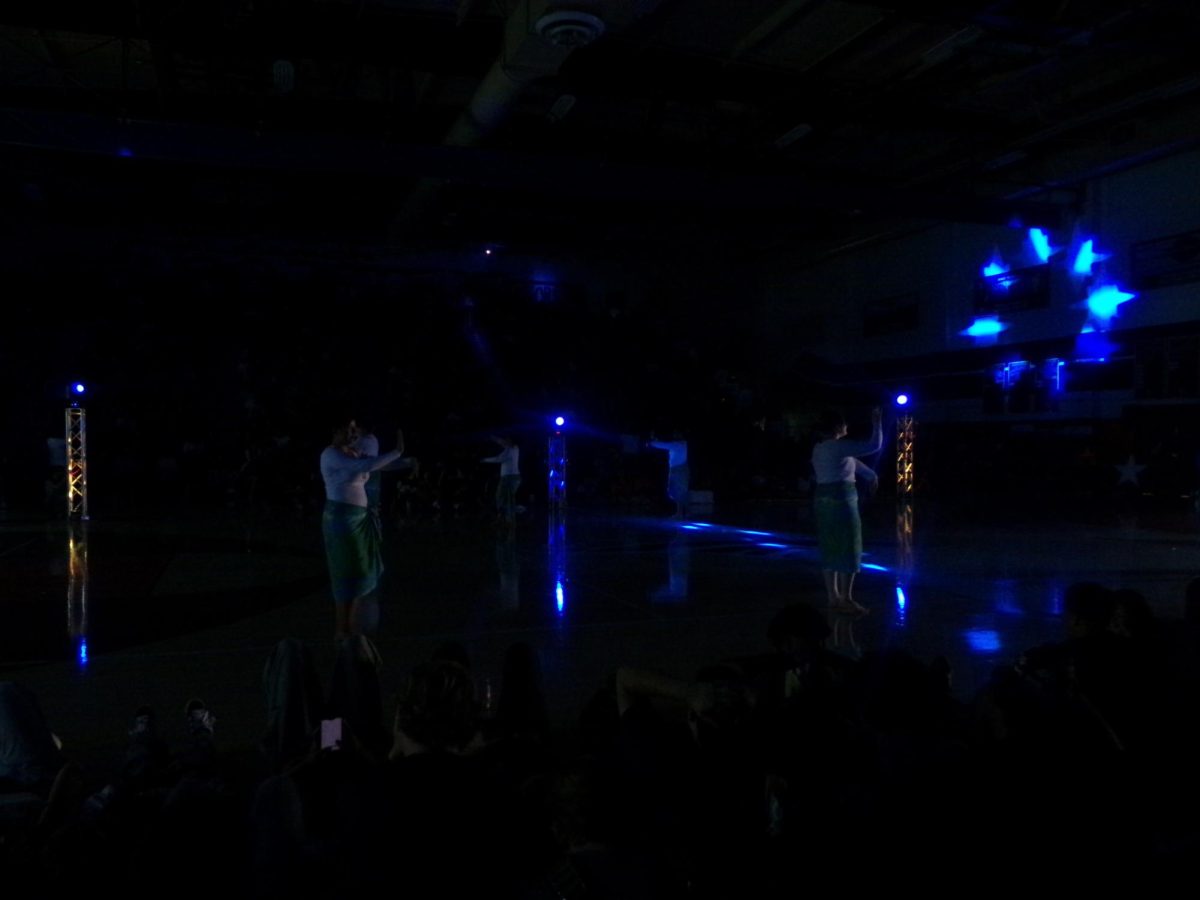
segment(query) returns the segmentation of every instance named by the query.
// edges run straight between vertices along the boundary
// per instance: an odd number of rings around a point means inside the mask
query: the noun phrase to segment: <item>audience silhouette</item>
[[[1181,872],[1200,845],[1193,809],[1199,797],[1195,636],[1171,637],[1140,592],[1081,580],[1065,591],[1062,638],[1027,648],[968,699],[955,698],[945,657],[922,660],[894,647],[840,654],[827,613],[803,601],[783,608],[768,622],[761,654],[709,662],[686,677],[618,664],[573,721],[555,721],[549,712],[538,651],[524,640],[507,647],[493,709],[488,707],[491,680],[474,671],[465,644],[448,640],[406,670],[391,710],[385,710],[379,650],[361,634],[340,644],[326,679],[311,648],[297,638],[280,639],[263,666],[265,718],[256,766],[231,762],[218,747],[216,714],[197,698],[186,702],[184,740],[174,749],[160,734],[155,710],[137,708],[119,766],[87,785],[57,740],[32,693],[16,682],[0,682],[0,799],[4,859],[14,874],[58,891],[118,884],[135,891],[172,883],[172,893],[223,893],[260,899],[301,895],[351,897],[386,888],[413,897],[487,895],[519,899],[790,897],[805,883],[800,860],[851,873],[860,887],[929,887],[956,867],[913,865],[931,852],[954,856],[957,868],[1005,863],[997,878],[1018,880],[1103,861],[1112,878],[1151,866]],[[1185,612],[1200,604],[1200,580],[1188,585]],[[206,875],[189,881],[186,873],[202,864]]]

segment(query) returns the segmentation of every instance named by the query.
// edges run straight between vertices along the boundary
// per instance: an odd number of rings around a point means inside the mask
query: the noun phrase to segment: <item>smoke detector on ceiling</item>
[[[570,10],[558,10],[544,14],[534,24],[535,32],[555,46],[569,48],[577,48],[590,44],[605,32],[604,22],[596,16],[589,13]]]

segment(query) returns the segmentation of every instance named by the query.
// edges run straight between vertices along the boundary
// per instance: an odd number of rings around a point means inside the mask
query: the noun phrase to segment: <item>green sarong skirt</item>
[[[860,569],[862,550],[862,533],[857,491],[854,482],[844,482],[817,484],[814,493],[814,509],[822,569],[845,573],[857,573]]]
[[[367,508],[326,499],[322,518],[322,529],[333,598],[337,604],[350,603],[372,592],[377,587],[383,571],[379,518]]]

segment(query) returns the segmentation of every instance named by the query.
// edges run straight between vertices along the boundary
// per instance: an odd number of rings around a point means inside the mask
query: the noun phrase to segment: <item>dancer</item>
[[[868,609],[855,601],[852,594],[855,577],[861,566],[862,537],[855,476],[864,476],[874,487],[879,482],[876,474],[856,457],[877,453],[882,447],[881,409],[877,407],[872,410],[872,433],[867,441],[846,439],[847,425],[844,417],[838,410],[827,410],[822,413],[819,425],[819,439],[812,451],[812,465],[815,477],[814,507],[823,575],[830,609],[842,612],[864,613]]]
[[[675,506],[674,518],[682,519],[685,515],[689,492],[690,474],[688,463],[688,444],[681,432],[676,429],[670,441],[659,441],[652,432],[647,447],[664,450],[668,453],[668,469],[667,494]]]
[[[371,623],[362,616],[372,608],[368,597],[377,589],[383,570],[380,521],[370,508],[366,487],[370,473],[399,461],[404,455],[404,433],[398,429],[396,450],[372,457],[360,457],[356,444],[360,435],[356,420],[350,419],[335,425],[331,442],[320,454],[320,470],[324,482],[326,498],[322,519],[322,530],[335,608],[335,637],[339,639],[370,630]]]
[[[510,532],[515,531],[516,519],[516,494],[521,482],[519,463],[519,448],[512,437],[504,434],[491,437],[502,449],[501,453],[491,457],[484,458],[482,462],[500,464],[500,476],[495,495],[495,502],[500,526]]]

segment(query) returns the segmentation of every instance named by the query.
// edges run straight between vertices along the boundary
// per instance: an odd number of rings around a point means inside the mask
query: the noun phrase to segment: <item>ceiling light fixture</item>
[[[589,13],[570,10],[557,10],[545,14],[536,21],[534,27],[537,34],[556,46],[572,49],[588,45],[601,36],[605,30],[604,22],[596,16]]]

